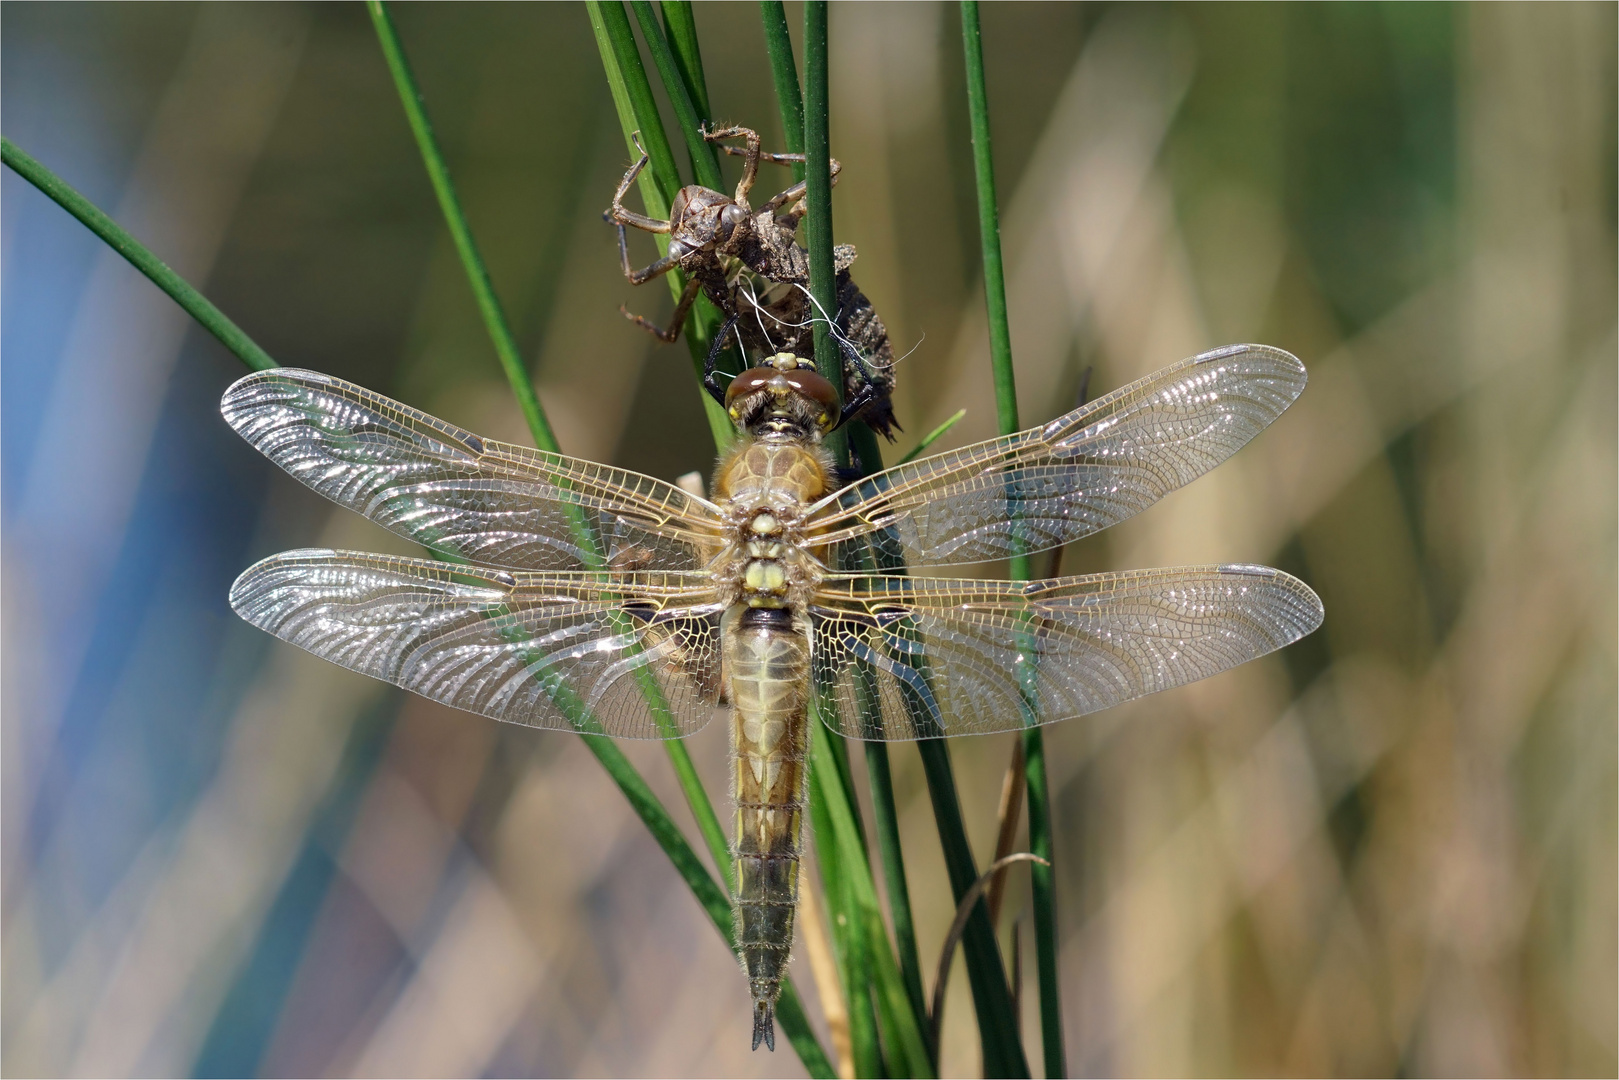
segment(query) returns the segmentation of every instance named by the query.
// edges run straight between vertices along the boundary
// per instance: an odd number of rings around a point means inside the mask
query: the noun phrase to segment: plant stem
[[[443,214],[472,289],[478,307],[497,354],[538,448],[558,453],[556,439],[540,404],[458,199],[396,31],[382,0],[368,0],[367,8]]]
[[[785,17],[779,2],[761,0],[761,9],[787,144],[793,150],[798,118],[802,116],[805,151],[809,159],[809,225],[816,221],[816,125],[826,141],[826,5],[813,0],[805,6],[805,100],[801,108],[794,108],[798,87]],[[969,972],[980,1031],[986,1075],[1028,1075],[1001,961],[987,917],[980,905],[968,924],[963,949]],[[954,894],[958,902],[977,877],[961,814],[947,749],[942,740],[925,739],[918,742]],[[820,242],[831,264],[830,177],[826,178],[826,231]],[[862,462],[878,462],[874,438],[862,446]],[[816,236],[809,231],[812,289],[816,280]],[[827,311],[835,310],[829,300],[815,294]],[[824,281],[832,282],[831,265],[822,270]],[[817,358],[826,346],[816,337]],[[820,154],[830,157],[828,144]],[[883,567],[889,573],[902,567]]]
[[[829,103],[826,0],[807,0],[805,7],[805,62],[804,143],[807,208],[805,235],[810,264],[811,293],[820,311],[830,314],[837,310],[833,260],[829,134]],[[834,410],[841,408],[843,359],[834,342],[829,323],[817,317],[813,327],[814,353],[817,370],[825,374],[835,393]],[[825,446],[836,462],[848,463],[847,433],[841,428],[827,435]]]
[[[967,410],[962,408],[921,439],[916,446],[897,461],[896,465],[906,464],[918,457],[960,420],[964,417]]]
[[[1012,360],[1000,236],[978,5],[975,0],[962,0],[961,14],[984,271],[984,284],[1000,433],[1008,435],[1020,429]],[[1031,868],[1044,1063],[1047,1077],[1065,1076],[1066,1064],[1057,973],[1054,884],[1049,796],[1041,729],[1031,722],[1023,732],[1030,849],[1044,861]],[[1019,554],[1011,560],[1011,577],[1027,581],[1030,575],[1028,556]]]
[[[1029,1076],[1003,965],[982,898],[974,904],[962,942],[980,1032],[985,1076]],[[921,739],[916,744],[921,757],[953,894],[958,905],[978,878],[964,824],[945,739]]]
[[[828,824],[839,856],[838,879],[847,906],[851,1034],[856,1030],[858,1010],[877,1011],[886,1040],[892,1075],[907,1076],[933,1075],[923,1025],[918,1023],[886,936],[869,867],[860,853],[863,841],[857,819],[850,812],[853,792],[844,788],[836,762],[831,759],[833,745],[828,728],[817,718],[813,718],[810,750],[816,767],[811,772],[815,798],[824,811],[820,819]],[[876,1074],[872,1067],[880,1048],[872,1032],[862,1066],[862,1039],[854,1038],[858,1075]]]
[[[588,6],[593,12],[598,13],[614,53],[652,171],[663,194],[665,211],[682,185],[673,152],[663,128],[661,120],[629,22],[620,0],[596,0]]]
[[[761,15],[776,94],[782,121],[785,147],[789,153],[802,153],[804,145],[804,118],[803,103],[784,5],[780,0],[760,0]],[[794,164],[793,169],[795,181],[804,179],[805,172],[803,164]]]
[[[634,137],[641,132],[650,159],[653,144],[661,144],[667,153],[668,144],[634,40],[619,0],[586,0],[586,6],[620,124],[633,160],[641,156]],[[719,312],[703,297],[691,308],[684,330],[693,370],[700,376],[712,338],[719,325]],[[672,181],[664,186],[655,169],[642,171],[638,183],[648,215],[667,219],[680,180],[673,172],[673,157],[669,152]],[[715,445],[722,451],[734,443],[735,430],[723,408],[698,383],[700,397]],[[679,300],[687,279],[683,273],[672,271],[666,275],[673,296]],[[670,236],[658,233],[655,238],[660,254],[666,254]]]
[[[667,36],[684,84],[702,120],[709,120],[712,116],[695,25],[691,0],[662,0],[660,5]]]
[[[502,308],[472,236],[431,127],[420,93],[383,0],[369,0],[368,7],[420,150],[486,324],[514,392],[523,408],[538,447],[553,454],[561,452],[539,402],[525,366],[521,362]],[[689,807],[721,874],[729,877],[731,852],[722,827],[683,742],[668,738],[663,742]],[[593,750],[624,789],[627,776],[641,781],[614,747],[609,754],[594,746]],[[654,833],[678,831],[666,816],[653,828]],[[628,773],[615,773],[620,761]]]
[[[266,352],[211,302],[84,196],[7,138],[0,138],[0,160],[75,217],[169,296],[252,370],[265,370],[279,366]]]
[[[868,777],[873,797],[874,817],[890,905],[896,950],[905,991],[918,1026],[926,1031],[927,1013],[921,978],[921,969],[897,818],[887,744],[876,740],[865,741]]]
[[[702,186],[717,190],[723,185],[714,146],[702,136],[703,120],[689,94],[683,74],[649,0],[630,0],[631,6],[674,109],[685,140],[694,178]]]
[[[805,154],[806,205],[805,236],[809,255],[811,294],[820,312],[836,312],[832,234],[826,1],[808,0],[805,6],[805,94],[801,109],[795,108],[793,92],[779,99],[788,146],[801,145]],[[900,1075],[913,1075],[932,1066],[878,912],[873,889],[869,908],[862,893],[852,897],[851,956],[866,962],[849,965],[846,986],[857,1069],[866,1068],[882,1049],[863,1021],[862,1011],[875,1004],[887,1038],[890,1058]],[[870,864],[848,767],[846,745],[834,726],[816,723],[811,776],[822,791],[838,829],[833,845],[843,880],[870,883]],[[833,413],[841,409],[843,361],[825,318],[816,317],[812,326],[816,366],[834,390]],[[775,19],[769,5],[763,8],[778,89],[797,89],[783,18]],[[827,435],[823,445],[836,463],[847,467],[849,460],[847,428],[840,428]],[[915,1040],[902,1039],[904,1031],[915,1032]],[[875,1002],[868,994],[873,985],[877,990]],[[825,844],[818,835],[818,851]],[[872,1040],[863,1046],[863,1034]]]

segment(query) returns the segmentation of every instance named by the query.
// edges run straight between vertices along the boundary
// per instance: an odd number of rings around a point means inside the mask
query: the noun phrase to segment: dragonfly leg
[[[705,360],[703,378],[703,384],[715,401],[724,407],[725,401],[725,392],[719,384],[717,376],[717,362],[726,345],[729,335],[741,316],[733,315],[715,337]]]

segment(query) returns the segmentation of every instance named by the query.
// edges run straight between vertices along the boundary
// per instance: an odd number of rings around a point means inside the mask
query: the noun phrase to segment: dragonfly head
[[[790,353],[779,353],[735,377],[728,389],[725,402],[728,414],[739,429],[755,435],[778,432],[817,441],[836,424],[838,417],[838,397],[835,388],[815,370],[811,362]]]

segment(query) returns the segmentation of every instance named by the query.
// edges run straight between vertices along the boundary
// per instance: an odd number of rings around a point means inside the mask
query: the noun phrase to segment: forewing
[[[248,622],[325,659],[459,709],[530,726],[638,738],[682,737],[698,730],[710,717],[720,687],[719,611],[701,574],[644,573],[622,575],[515,573],[422,560],[322,549],[280,553],[245,570],[230,590],[231,606]]]
[[[1137,697],[1208,677],[1287,645],[1313,631],[1323,619],[1321,603],[1310,588],[1284,572],[1261,566],[1229,565],[1148,570],[1024,582],[843,575],[823,582],[813,611],[815,677],[820,688],[835,695],[845,735],[887,741],[1007,731],[1091,713]]]
[[[917,566],[986,561],[1058,546],[1121,521],[1218,465],[1280,415],[1301,394],[1307,378],[1302,363],[1285,351],[1265,346],[1240,344],[1197,356],[1122,388],[1043,426],[880,472],[820,501],[810,515],[832,548],[832,566],[852,567],[843,556],[870,537]]]
[[[710,503],[653,477],[485,439],[353,384],[306,370],[277,369],[248,375],[229,388],[221,402],[223,416],[249,443],[312,489],[433,550],[465,560],[517,570],[578,570],[607,566],[635,570],[695,570],[706,563],[719,510]]]

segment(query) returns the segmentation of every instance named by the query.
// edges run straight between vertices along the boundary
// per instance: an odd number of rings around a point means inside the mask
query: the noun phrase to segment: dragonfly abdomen
[[[791,612],[780,608],[741,608],[728,621],[725,646],[732,707],[732,746],[735,805],[735,915],[738,946],[754,1001],[754,1047],[763,1041],[773,1049],[773,1010],[790,954],[797,897],[808,728],[810,657],[807,639],[794,628]]]

